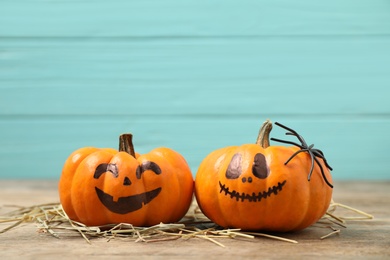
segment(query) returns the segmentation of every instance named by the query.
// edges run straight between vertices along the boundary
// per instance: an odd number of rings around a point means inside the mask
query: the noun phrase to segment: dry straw
[[[253,239],[257,237],[263,237],[291,243],[299,243],[295,240],[289,239],[264,233],[252,232],[245,232],[238,229],[222,229],[210,221],[200,210],[194,201],[185,217],[178,223],[167,224],[161,223],[157,225],[149,227],[136,227],[130,224],[124,223],[114,225],[96,226],[87,226],[81,223],[70,220],[59,203],[53,203],[30,206],[31,207],[21,207],[3,216],[0,216],[0,223],[13,223],[0,231],[0,234],[9,231],[23,223],[35,223],[39,231],[48,233],[56,238],[60,238],[66,236],[71,236],[77,234],[82,237],[89,243],[91,238],[106,238],[108,241],[114,239],[129,239],[138,242],[144,242],[149,243],[176,240],[181,239],[185,240],[195,238],[203,239],[213,243],[224,248],[224,244],[218,241],[224,238],[232,238]],[[341,232],[340,228],[346,228],[346,220],[352,220],[373,219],[372,215],[366,213],[348,206],[338,203],[332,202],[327,213],[313,226],[330,229],[332,231],[318,239],[324,239]],[[354,214],[354,217],[340,216],[336,214],[336,210],[341,208]]]

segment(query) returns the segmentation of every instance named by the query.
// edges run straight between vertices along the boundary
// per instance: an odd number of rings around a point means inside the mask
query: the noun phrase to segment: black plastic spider
[[[279,142],[289,144],[291,144],[297,146],[302,149],[293,154],[285,163],[286,166],[289,162],[291,160],[298,154],[302,152],[306,152],[310,155],[311,159],[311,167],[310,172],[308,176],[308,180],[309,182],[314,168],[314,162],[316,162],[318,166],[319,166],[323,177],[328,186],[332,187],[333,189],[333,186],[327,179],[324,173],[323,168],[321,164],[317,158],[321,158],[324,162],[326,166],[329,170],[333,170],[329,165],[326,160],[322,151],[318,149],[314,149],[314,144],[311,144],[309,147],[302,136],[301,136],[295,131],[277,122],[275,122],[275,126],[276,125],[290,131],[285,134],[287,135],[291,135],[296,136],[301,143],[301,144],[289,141],[273,138],[270,139],[277,142]]]

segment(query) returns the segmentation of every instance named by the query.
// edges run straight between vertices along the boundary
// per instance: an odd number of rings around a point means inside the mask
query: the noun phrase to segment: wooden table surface
[[[219,259],[255,258],[270,259],[287,258],[291,259],[336,258],[349,259],[357,257],[363,259],[390,259],[390,182],[349,181],[351,182],[335,182],[334,198],[335,201],[361,210],[374,216],[371,220],[348,221],[346,224],[347,228],[342,228],[340,233],[321,240],[320,237],[329,233],[327,229],[316,227],[311,227],[299,232],[279,235],[299,242],[294,244],[266,238],[244,239],[217,238],[226,247],[221,247],[203,239],[195,238],[151,243],[137,242],[133,240],[115,239],[108,241],[104,238],[92,239],[90,245],[79,236],[56,238],[46,233],[39,233],[35,224],[31,223],[23,224],[7,232],[0,234],[0,259],[28,259],[79,258],[129,258],[145,259],[156,258],[179,259],[198,259],[202,258]],[[37,204],[58,202],[57,186],[56,181],[0,180],[0,216],[11,210],[7,205],[31,206]],[[0,231],[10,224],[0,224]]]

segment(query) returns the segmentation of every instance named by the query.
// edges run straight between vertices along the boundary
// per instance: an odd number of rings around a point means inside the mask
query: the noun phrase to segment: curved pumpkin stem
[[[132,141],[132,134],[128,133],[129,134],[124,134],[120,135],[119,140],[119,151],[123,151],[129,154],[135,158],[135,152],[134,147]]]
[[[257,144],[264,148],[266,148],[270,146],[270,142],[269,135],[272,129],[272,123],[268,118],[263,124],[260,129],[259,132],[256,143]]]

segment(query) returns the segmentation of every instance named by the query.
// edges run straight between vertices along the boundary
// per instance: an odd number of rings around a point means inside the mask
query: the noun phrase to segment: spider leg
[[[327,162],[327,161],[324,157],[323,160],[328,169],[332,171],[333,169]]]
[[[308,181],[310,181],[314,168],[314,164],[315,156],[311,153],[310,149],[308,152],[311,158],[311,166],[310,171],[308,177]]]
[[[306,147],[303,146],[293,142],[279,139],[273,138],[270,139],[273,141],[289,144],[294,145],[300,147],[301,149],[305,149]]]
[[[324,156],[323,152],[320,150],[316,149],[312,149],[313,154],[317,157],[321,158],[324,162],[326,166],[328,169],[333,170],[332,168],[327,162],[326,158]]]
[[[306,142],[303,138],[303,137],[296,133],[286,133],[286,135],[291,135],[297,137],[297,138],[301,143],[303,147],[307,147],[308,146]]]
[[[302,152],[307,152],[307,149],[301,149],[303,150],[299,150],[294,153],[285,163],[286,166],[289,162],[290,161],[297,155]]]
[[[301,136],[294,130],[286,126],[279,123],[280,122],[275,122],[276,125],[285,129],[289,131],[289,132],[285,134],[288,135],[293,135],[297,137],[300,142],[301,142],[304,147],[307,147],[307,145],[305,141],[302,136]]]
[[[287,126],[284,125],[279,123],[280,122],[275,122],[275,126],[276,125],[289,131],[297,135],[298,135],[296,131],[292,129],[287,127]]]
[[[323,152],[321,150],[317,149],[312,149],[314,153],[315,151],[316,155],[317,156],[323,158],[324,156]]]
[[[321,164],[317,158],[315,156],[314,159],[320,168],[322,176],[326,183],[326,184],[332,188],[333,188],[333,186],[327,179],[323,170],[323,168]]]

